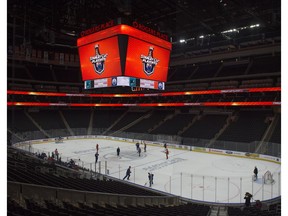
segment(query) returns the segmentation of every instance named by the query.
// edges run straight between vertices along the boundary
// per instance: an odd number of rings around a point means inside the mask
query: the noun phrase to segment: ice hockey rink
[[[241,157],[229,156],[200,152],[186,150],[169,147],[169,157],[167,160],[163,146],[147,144],[147,149],[144,153],[144,145],[140,144],[142,151],[140,157],[136,150],[135,142],[120,141],[101,139],[67,139],[62,143],[48,142],[30,145],[34,152],[50,154],[57,148],[62,161],[68,161],[72,158],[79,166],[109,175],[122,180],[126,173],[127,168],[131,166],[131,172],[130,180],[124,180],[147,187],[149,187],[148,176],[148,172],[154,173],[154,180],[151,188],[187,198],[201,201],[221,203],[244,203],[244,195],[247,191],[252,194],[254,200],[265,200],[280,196],[281,190],[281,167],[280,163],[272,162],[265,160],[253,159]],[[264,174],[268,170],[273,174],[274,184],[264,184],[262,178]],[[252,181],[253,171],[256,165],[259,171],[257,181]],[[96,144],[99,144],[99,158],[95,167]],[[117,157],[116,148],[120,147],[120,156]]]

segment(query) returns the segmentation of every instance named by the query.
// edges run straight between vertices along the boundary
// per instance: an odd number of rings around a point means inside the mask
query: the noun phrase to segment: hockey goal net
[[[273,176],[270,171],[268,171],[264,174],[263,178],[264,182],[264,184],[272,184],[274,181]]]

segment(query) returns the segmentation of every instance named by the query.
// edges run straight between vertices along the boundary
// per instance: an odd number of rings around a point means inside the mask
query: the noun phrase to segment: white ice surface
[[[149,186],[148,181],[148,172],[154,173],[154,182],[152,188],[185,197],[197,200],[221,203],[243,203],[245,191],[253,194],[253,200],[267,200],[279,196],[281,192],[280,171],[281,164],[266,161],[204,153],[169,148],[169,158],[167,161],[163,147],[151,145],[147,145],[147,152],[144,152],[143,144],[140,145],[142,150],[140,158],[136,150],[135,143],[119,141],[99,139],[79,139],[77,140],[66,140],[62,143],[55,144],[54,142],[42,144],[35,144],[31,147],[40,152],[52,152],[57,148],[62,160],[65,161],[72,159],[76,160],[76,163],[89,169],[95,170],[95,159],[96,144],[99,143],[99,158],[95,171],[99,172],[99,161],[101,164],[101,173],[104,173],[105,161],[107,161],[107,168],[111,176],[122,179],[125,175],[127,167],[131,166],[132,173],[129,181],[142,185]],[[275,184],[269,185],[263,184],[262,177],[267,170],[271,171],[275,180]],[[252,181],[253,170],[256,165],[259,171],[258,176],[257,182]],[[116,150],[119,145],[120,149],[120,157],[117,157]]]

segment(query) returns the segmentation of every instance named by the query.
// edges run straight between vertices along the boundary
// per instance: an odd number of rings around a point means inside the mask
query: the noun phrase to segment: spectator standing
[[[251,198],[254,196],[248,192],[246,192],[245,195],[244,200],[245,198],[245,205],[246,207],[250,207],[251,205]]]
[[[55,150],[56,160],[58,161],[59,154],[57,148]]]

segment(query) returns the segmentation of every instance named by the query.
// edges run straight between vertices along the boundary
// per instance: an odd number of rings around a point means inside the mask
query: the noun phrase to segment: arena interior
[[[93,139],[117,140],[134,144],[139,142],[143,151],[144,144],[150,147],[162,147],[165,143],[169,150],[183,149],[187,151],[219,155],[227,158],[246,158],[281,165],[281,1],[269,0],[208,0],[200,1],[178,0],[51,0],[8,0],[7,6],[7,215],[42,215],[80,216],[89,215],[146,215],[241,216],[281,216],[281,187],[273,188],[282,184],[276,174],[264,172],[259,191],[266,189],[278,195],[270,199],[252,195],[251,204],[246,206],[244,198],[238,203],[208,202],[173,194],[124,180],[110,175],[107,169],[97,170],[96,165],[84,166],[73,158],[59,158],[54,151],[47,152],[36,150],[38,144],[52,143],[56,147],[71,140]],[[92,33],[103,32],[110,28],[111,20],[124,20],[143,32],[168,41],[172,45],[164,91],[162,85],[155,89],[135,86],[97,87],[94,80],[94,88],[83,81],[77,40]],[[119,39],[118,46],[122,49],[126,45]],[[252,184],[253,170],[249,170]],[[99,73],[106,69],[102,67]]]

